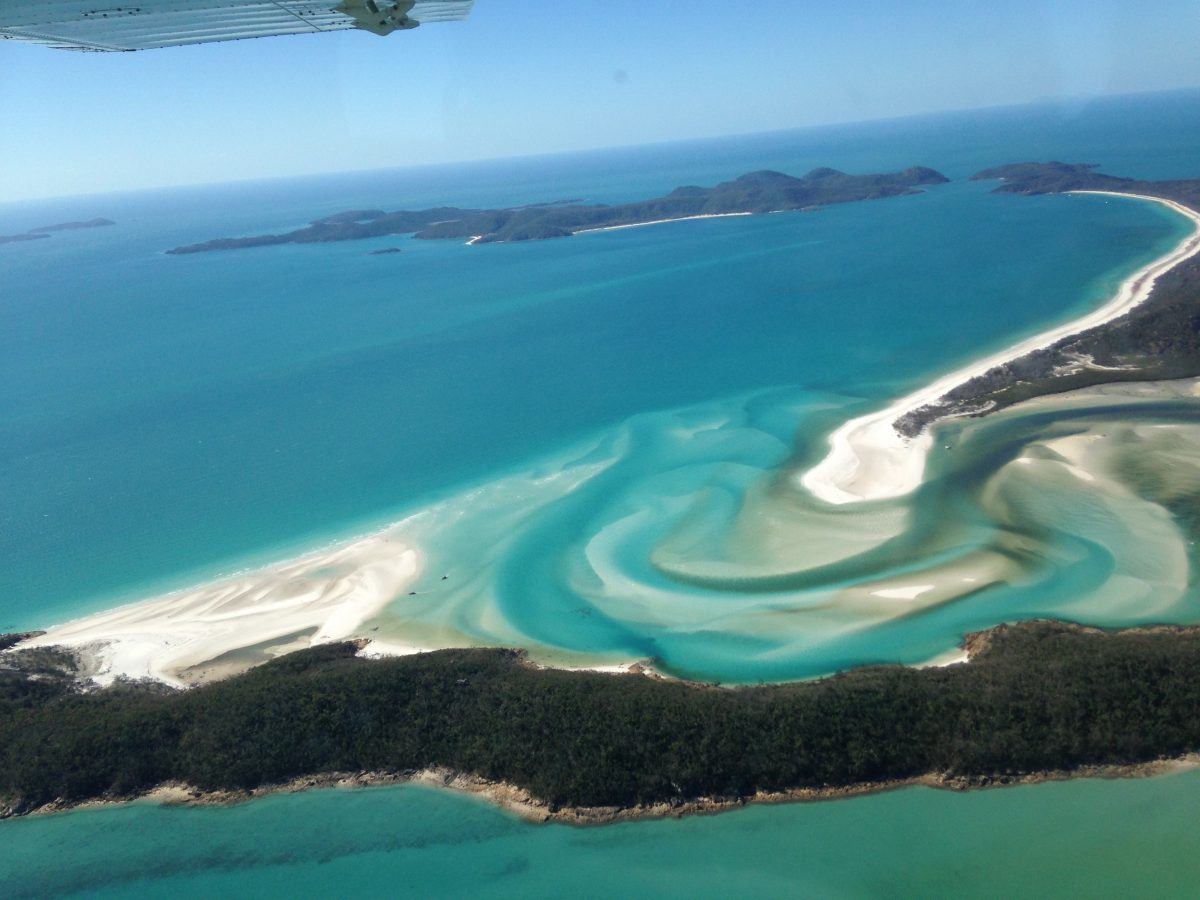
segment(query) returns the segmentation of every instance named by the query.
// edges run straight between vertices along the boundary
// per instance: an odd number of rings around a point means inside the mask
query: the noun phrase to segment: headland
[[[1119,380],[1159,380],[1200,374],[1200,336],[1192,311],[1200,295],[1200,180],[1147,182],[1096,174],[1091,166],[1056,163],[1025,163],[981,171],[974,179],[1005,178],[999,192],[1029,194],[1067,192],[1100,193],[1160,203],[1193,221],[1194,230],[1170,251],[1129,276],[1108,302],[1082,317],[1039,334],[946,375],[878,411],[847,422],[830,435],[828,455],[799,479],[815,497],[832,504],[890,499],[911,493],[921,482],[929,449],[932,445],[931,425],[947,417],[982,414],[1030,397]]]

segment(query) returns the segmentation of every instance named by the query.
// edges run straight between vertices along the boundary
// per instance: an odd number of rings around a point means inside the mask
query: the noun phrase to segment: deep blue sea
[[[937,480],[908,504],[806,526],[804,501],[783,487],[787,472],[815,457],[830,429],[964,363],[1099,305],[1124,277],[1174,245],[1187,230],[1180,218],[1154,204],[1085,196],[1013,197],[966,178],[978,169],[1028,158],[1094,162],[1112,174],[1152,178],[1200,176],[1200,93],[1193,91],[505,161],[0,205],[0,234],[102,215],[118,225],[0,247],[0,631],[36,628],[290,556],[425,511],[410,533],[451,586],[416,605],[391,607],[375,623],[389,636],[523,645],[548,657],[600,661],[648,656],[676,673],[727,681],[801,678],[868,661],[919,662],[952,648],[966,630],[1044,613],[1106,624],[1200,620],[1185,541],[1151,496],[1082,488],[1066,474],[989,458],[987,474],[950,458],[930,461]],[[288,797],[234,810],[193,812],[140,808],[1,824],[0,865],[22,888],[287,895],[321,857],[322,829],[297,829],[280,852],[240,854],[226,837],[268,815],[364,820],[406,836],[365,851],[330,851],[368,889],[424,894],[450,866],[461,894],[493,882],[494,867],[458,868],[497,846],[482,837],[454,845],[409,885],[397,887],[406,846],[440,846],[458,826],[504,832],[495,866],[517,865],[532,894],[565,893],[573,866],[622,865],[638,831],[703,854],[707,885],[735,878],[766,831],[782,845],[871,820],[870,841],[896,866],[892,835],[949,802],[965,835],[1010,803],[1013,827],[996,838],[1011,855],[1030,842],[1050,791],[1077,791],[1086,821],[1063,852],[1100,853],[1119,869],[1131,819],[1095,816],[1107,804],[1142,807],[1165,790],[1150,780],[947,797],[914,790],[854,803],[754,810],[734,816],[579,832],[528,827],[455,798],[418,792]],[[398,238],[172,257],[165,249],[210,238],[287,230],[341,209],[515,205],[564,199],[619,203],[768,168],[799,175],[821,165],[853,172],[888,171],[930,165],[954,180],[919,195],[790,214],[671,223],[526,244],[476,246]],[[106,864],[81,874],[50,873],[39,854],[110,824],[179,844],[146,862],[141,838],[105,850]],[[951,578],[981,584],[915,611],[880,602],[875,588]],[[689,854],[631,866],[623,886],[668,893]],[[1061,449],[1062,434],[1018,417],[1002,436]],[[860,882],[812,881],[813,894],[874,895],[888,880]],[[865,545],[853,566],[821,556],[832,539]],[[807,865],[786,866],[761,891],[788,894]],[[1186,830],[1166,830],[1160,840],[1179,852],[1197,846]],[[1186,777],[1172,790],[1200,798],[1200,781]],[[921,894],[921,881],[900,881],[897,893]],[[1190,406],[1167,416],[1187,425]]]

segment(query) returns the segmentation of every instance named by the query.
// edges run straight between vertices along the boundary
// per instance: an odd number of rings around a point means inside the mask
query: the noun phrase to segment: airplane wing
[[[475,0],[273,0],[0,0],[0,38],[31,41],[57,48],[90,51],[124,51],[267,36],[359,29],[382,35],[412,28],[423,23],[466,19]]]

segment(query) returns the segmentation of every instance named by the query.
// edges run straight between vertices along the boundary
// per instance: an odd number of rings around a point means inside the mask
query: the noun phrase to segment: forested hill
[[[1185,179],[1153,181],[1114,176],[1096,172],[1097,165],[1051,161],[1009,164],[981,171],[972,176],[972,180],[1002,179],[1005,183],[996,189],[996,193],[1042,194],[1089,190],[1148,195],[1173,200],[1200,212],[1200,179]]]
[[[0,652],[0,817],[102,797],[129,797],[171,780],[205,791],[244,790],[332,772],[409,772],[437,766],[519,786],[550,804],[575,807],[618,806],[752,796],[759,791],[850,786],[935,773],[972,782],[1099,764],[1129,764],[1200,750],[1200,628],[1161,628],[1109,633],[1055,622],[998,627],[967,639],[972,661],[942,668],[870,667],[814,682],[724,690],[646,677],[535,669],[510,650],[451,650],[378,660],[356,658],[356,644],[327,645],[286,655],[242,675],[182,692],[151,683],[127,683],[81,693],[70,674],[71,657],[47,648]]]
[[[410,233],[421,239],[476,239],[477,243],[519,241],[568,236],[578,231],[708,215],[775,212],[916,193],[919,186],[943,183],[948,179],[930,168],[914,167],[893,174],[850,175],[830,168],[818,168],[800,178],[773,171],[757,171],[712,187],[682,186],[659,198],[618,205],[543,204],[499,209],[466,209],[444,207],[415,211],[354,210],[319,219],[304,228],[283,234],[219,239],[176,248],[167,252],[181,254],[282,244],[322,243]]]

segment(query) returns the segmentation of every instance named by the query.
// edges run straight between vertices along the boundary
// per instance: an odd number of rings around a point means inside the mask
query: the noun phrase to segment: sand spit
[[[879,411],[846,422],[829,436],[830,450],[824,459],[800,477],[800,484],[823,502],[838,504],[887,499],[903,496],[915,490],[922,480],[927,454],[934,440],[928,430],[912,440],[899,435],[893,423],[906,413],[937,402],[950,390],[1006,362],[1122,316],[1149,296],[1157,278],[1178,264],[1200,253],[1200,214],[1174,201],[1151,196],[1097,191],[1076,192],[1146,200],[1162,204],[1193,221],[1194,231],[1165,255],[1149,263],[1125,280],[1108,303],[1080,318],[1037,335],[947,375]]]
[[[289,561],[65,623],[18,645],[24,647],[60,645],[79,651],[92,678],[102,684],[119,677],[156,679],[179,687],[231,675],[286,652],[313,645],[347,639],[364,622],[404,591],[419,574],[423,563],[418,551],[383,532],[305,555]]]

